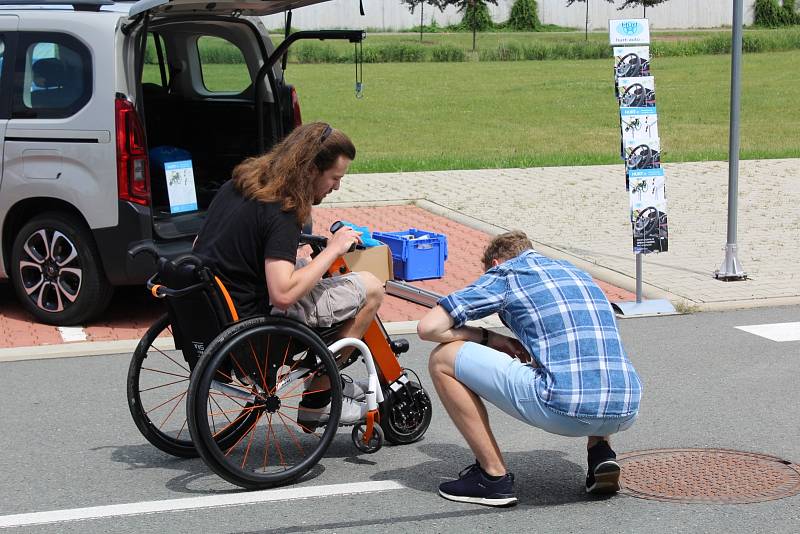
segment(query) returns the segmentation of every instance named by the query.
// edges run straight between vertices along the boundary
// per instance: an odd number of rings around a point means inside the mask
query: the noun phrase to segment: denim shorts
[[[594,436],[605,436],[628,429],[638,417],[636,413],[620,417],[595,418],[569,416],[555,411],[544,405],[536,393],[535,382],[542,379],[533,367],[494,349],[476,343],[466,342],[461,347],[456,357],[455,366],[455,375],[458,380],[479,396],[493,404],[504,412],[524,422],[550,433],[571,437]]]

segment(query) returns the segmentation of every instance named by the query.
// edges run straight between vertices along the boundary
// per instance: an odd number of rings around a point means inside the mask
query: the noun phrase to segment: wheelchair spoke
[[[257,416],[256,420],[253,425],[252,429],[249,433],[250,435],[247,446],[245,450],[244,455],[241,466],[243,470],[246,464],[249,452],[252,445],[253,439],[256,433],[256,429],[257,425],[263,414],[259,413]]]
[[[189,381],[189,378],[184,378],[184,379],[166,383],[164,384],[143,389],[139,389],[140,394],[141,393],[161,388],[166,387],[180,383]]]
[[[143,412],[148,415],[152,412],[160,408],[170,402],[178,398],[186,395],[186,389],[170,398],[158,405],[150,409]],[[180,403],[180,399],[176,403],[176,407]]]
[[[159,429],[162,429],[166,423],[173,414],[185,396],[187,392],[185,390],[172,408],[169,413],[159,426]]]
[[[244,437],[250,433],[255,427],[257,423],[259,418],[257,418],[255,422],[250,425],[249,427],[238,439],[227,451],[224,456],[229,456],[232,451],[237,447]]]
[[[301,454],[305,455],[305,450],[302,445],[298,439],[295,435],[294,431],[287,425],[285,416],[278,411],[278,414],[284,427],[289,435],[296,445],[301,453]]]
[[[190,370],[182,364],[168,355],[168,354],[161,349],[157,347],[150,347],[152,348],[158,353],[166,358],[179,367],[187,373],[190,373]]]
[[[268,426],[269,426],[270,431],[275,439],[276,450],[280,459],[280,462],[282,466],[286,467],[287,465],[282,452],[279,439],[278,440],[273,427],[271,414],[270,414]]]
[[[265,374],[260,364],[258,356],[252,342],[250,340],[249,345],[251,356],[256,365],[257,370],[258,374],[261,379],[263,391],[267,391],[270,389],[267,387]],[[267,359],[266,355],[268,355],[268,349],[269,345],[267,345],[267,351],[265,355],[265,369],[266,367]]]
[[[163,374],[180,378],[185,378],[187,379],[190,378],[186,375],[182,375],[170,372],[160,370],[146,367],[141,367],[142,370],[160,374]]]

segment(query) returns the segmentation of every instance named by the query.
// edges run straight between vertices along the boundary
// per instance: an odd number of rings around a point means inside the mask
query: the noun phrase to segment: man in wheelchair
[[[324,123],[316,122],[298,127],[268,153],[247,159],[234,169],[232,178],[220,188],[208,210],[206,219],[194,245],[194,252],[222,281],[228,290],[240,318],[262,315],[284,315],[302,322],[315,329],[322,329],[337,325],[337,338],[352,337],[360,340],[374,319],[383,299],[383,284],[369,272],[348,273],[340,276],[323,278],[334,261],[360,241],[359,234],[347,226],[339,230],[318,255],[304,264],[298,263],[297,254],[303,224],[310,219],[311,209],[338,187],[357,151],[351,141],[343,132]],[[304,395],[297,414],[298,423],[311,430],[326,422],[330,411],[330,392],[325,390],[327,377],[320,377],[306,388],[315,392]],[[339,424],[355,424],[365,417],[367,406],[364,398],[366,383],[351,382],[343,385],[343,403]],[[340,364],[348,358],[353,349],[345,349],[336,357]]]

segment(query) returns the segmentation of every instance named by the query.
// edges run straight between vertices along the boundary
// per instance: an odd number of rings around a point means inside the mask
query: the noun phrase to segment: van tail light
[[[150,205],[150,183],[149,168],[144,131],[138,115],[132,103],[126,97],[117,97],[115,101],[116,134],[118,179],[118,193],[120,199],[143,205]]]
[[[295,128],[302,125],[302,120],[299,99],[295,88],[292,85],[291,90],[291,100],[293,115],[293,125]]]

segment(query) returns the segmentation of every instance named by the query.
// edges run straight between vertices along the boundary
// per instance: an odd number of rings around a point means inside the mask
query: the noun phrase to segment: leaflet
[[[650,51],[649,46],[632,46],[628,47],[614,47],[615,67],[615,79],[621,78],[650,76]]]

